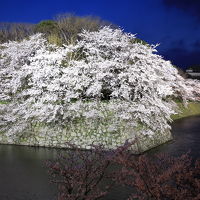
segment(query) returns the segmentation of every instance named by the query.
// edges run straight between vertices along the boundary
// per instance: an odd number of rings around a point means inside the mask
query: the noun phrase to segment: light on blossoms
[[[132,130],[126,138],[134,138],[136,134],[151,136],[158,132],[163,133],[170,129],[169,123],[171,120],[170,116],[175,113],[175,104],[172,99],[179,96],[184,100],[197,98],[197,93],[194,89],[192,80],[187,81],[183,79],[169,61],[165,61],[161,56],[156,54],[155,46],[147,45],[136,42],[135,35],[126,33],[119,29],[112,29],[109,27],[104,27],[96,32],[83,31],[80,35],[80,39],[76,44],[67,46],[59,47],[49,44],[42,34],[37,34],[32,36],[28,39],[20,42],[11,42],[0,45],[0,101],[7,101],[7,104],[1,104],[1,130],[8,134],[12,134],[17,137],[18,134],[22,134],[24,130],[29,130],[31,125],[39,123],[48,126],[52,126],[60,130],[72,123],[76,123],[77,120],[87,121],[88,124],[97,122],[108,121],[110,126],[106,129],[98,129],[100,134],[107,131],[107,133],[117,131],[122,124],[126,124]],[[199,81],[195,87],[199,89]]]

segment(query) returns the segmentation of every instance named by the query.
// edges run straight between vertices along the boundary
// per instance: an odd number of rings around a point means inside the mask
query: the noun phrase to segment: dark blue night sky
[[[117,0],[57,0],[53,1],[49,0],[1,0],[0,9],[0,22],[26,22],[37,23],[42,20],[51,19],[57,14],[64,13],[73,13],[80,16],[92,15],[101,17],[103,20],[107,20],[122,27],[126,31],[136,33],[138,37],[152,44],[160,43],[158,49],[159,53],[167,59],[171,60],[173,64],[184,68],[191,65],[200,65],[200,0]]]

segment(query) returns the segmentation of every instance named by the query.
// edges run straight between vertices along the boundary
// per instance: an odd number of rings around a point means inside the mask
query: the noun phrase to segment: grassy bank
[[[175,120],[191,116],[200,115],[200,102],[189,102],[187,107],[184,106],[183,103],[178,102],[177,105],[178,103],[179,111],[180,111],[179,114],[173,115],[172,114],[172,119]]]
[[[9,102],[5,101],[0,101],[0,104],[7,104]]]

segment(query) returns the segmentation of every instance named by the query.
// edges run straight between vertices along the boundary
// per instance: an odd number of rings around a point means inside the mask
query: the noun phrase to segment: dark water
[[[0,145],[0,200],[53,200],[57,198],[55,198],[56,190],[55,186],[50,184],[48,175],[46,169],[44,165],[44,161],[48,159],[54,159],[58,153],[56,149],[42,148],[28,147],[9,145]],[[195,158],[200,157],[200,116],[183,119],[176,121],[172,126],[172,132],[174,137],[173,141],[156,148],[147,153],[153,154],[159,152],[163,152],[168,153],[172,155],[179,155],[185,153],[189,150],[191,151],[191,155]],[[127,193],[126,189],[122,190],[116,187],[114,193],[109,197],[105,200],[121,200],[126,199]]]
[[[147,153],[158,153],[160,152],[167,153],[174,156],[178,156],[187,152],[190,151],[190,155],[194,158],[200,158],[200,116],[195,116],[197,117],[190,117],[183,119],[178,120],[172,124],[172,128],[173,140],[150,151]]]

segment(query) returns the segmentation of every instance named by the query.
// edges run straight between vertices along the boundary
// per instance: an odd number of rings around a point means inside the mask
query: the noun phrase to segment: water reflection
[[[55,159],[57,152],[55,149],[42,148],[26,147],[22,146],[6,145],[0,145],[0,199],[3,200],[49,200],[54,199],[55,193],[55,187],[49,184],[48,176],[46,172],[46,168],[44,166],[44,161],[47,159]]]
[[[44,166],[44,161],[48,159],[55,159],[57,154],[58,154],[58,150],[54,149],[46,148],[31,147],[8,145],[0,145],[0,200],[54,200],[56,191],[54,186],[49,183],[49,179],[46,170]],[[174,140],[166,144],[156,148],[147,153],[152,154],[159,152],[169,153],[172,155],[179,155],[185,153],[190,150],[193,157],[200,157],[200,117],[193,117],[189,118],[176,121],[172,126],[172,132],[174,136]],[[104,200],[121,200],[126,199],[128,189],[123,189],[123,191],[119,188],[115,188],[115,191]]]
[[[152,154],[153,153],[157,153],[161,152],[168,153],[172,155],[178,156],[187,152],[190,151],[193,158],[199,158],[200,156],[200,116],[195,116],[197,117],[192,117],[179,120],[172,124],[172,128],[173,140],[150,151],[148,153]]]

